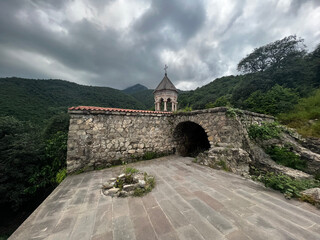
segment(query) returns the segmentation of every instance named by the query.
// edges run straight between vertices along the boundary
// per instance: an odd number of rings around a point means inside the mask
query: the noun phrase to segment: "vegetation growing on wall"
[[[300,192],[310,188],[320,187],[320,183],[318,180],[310,179],[293,179],[288,176],[279,174],[277,174],[270,172],[263,176],[261,176],[260,181],[262,181],[265,185],[267,187],[274,188],[272,189],[278,190],[283,193],[288,198],[294,197],[296,198],[300,198],[301,196]]]
[[[265,149],[265,152],[276,162],[281,165],[295,169],[301,170],[305,170],[307,166],[307,162],[306,161],[301,159],[300,156],[294,153],[287,148],[286,147],[270,146]]]
[[[278,123],[277,122],[273,122],[267,123],[269,122],[265,122],[260,125],[258,124],[253,124],[248,127],[248,134],[251,139],[260,140],[266,140],[274,138],[279,138],[281,131],[282,131]]]

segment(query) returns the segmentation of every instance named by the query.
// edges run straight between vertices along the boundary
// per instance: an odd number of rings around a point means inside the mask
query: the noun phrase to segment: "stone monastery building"
[[[167,75],[167,72],[165,72],[165,76],[164,77],[160,83],[154,91],[155,107],[155,111],[172,111],[172,112],[177,110],[177,104],[178,104],[177,100],[178,96],[178,91],[170,80]]]

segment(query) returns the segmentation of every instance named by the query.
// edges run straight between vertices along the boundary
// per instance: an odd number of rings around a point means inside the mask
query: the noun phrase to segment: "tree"
[[[282,39],[258,48],[255,48],[253,52],[245,57],[239,63],[237,67],[238,71],[245,73],[249,73],[262,72],[270,68],[283,68],[287,60],[291,61],[298,57],[302,57],[306,55],[306,47],[303,42],[304,40],[295,36],[296,35],[292,35]]]
[[[220,97],[216,99],[214,103],[210,102],[207,104],[205,106],[206,109],[210,108],[219,107],[231,106],[230,102],[231,96],[230,94],[226,95]]]
[[[31,198],[31,195],[24,191],[31,185],[28,181],[29,177],[34,174],[36,167],[44,160],[44,151],[43,153],[44,146],[41,140],[40,131],[29,123],[25,123],[18,120],[13,117],[0,117],[0,193],[1,197],[0,202],[0,206],[5,206],[9,205],[13,210],[18,210],[18,207]]]
[[[0,209],[10,209],[16,211],[27,203],[35,201],[41,196],[45,195],[57,185],[56,180],[56,176],[58,172],[66,167],[67,138],[68,120],[68,115],[64,114],[53,117],[49,122],[45,129],[44,134],[41,130],[41,126],[37,126],[33,125],[29,122],[22,122],[13,117],[0,117]]]
[[[276,84],[273,88],[266,92],[265,93],[260,90],[252,93],[244,102],[245,108],[255,112],[258,112],[266,114],[276,115],[280,113],[287,112],[293,109],[294,105],[298,102],[299,97],[297,93],[293,90],[288,88],[285,88],[281,86]]]

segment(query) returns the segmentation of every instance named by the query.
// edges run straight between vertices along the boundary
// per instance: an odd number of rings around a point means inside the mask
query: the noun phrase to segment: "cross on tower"
[[[168,67],[166,64],[164,68],[165,72],[165,75],[167,75],[167,71]]]

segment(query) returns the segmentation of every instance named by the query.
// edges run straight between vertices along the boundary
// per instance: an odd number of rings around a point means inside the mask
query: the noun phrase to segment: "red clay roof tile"
[[[167,114],[171,114],[171,112],[154,111],[146,110],[138,110],[130,109],[112,108],[97,107],[91,106],[79,106],[77,107],[70,107],[69,110],[94,110],[103,111],[120,112],[127,112],[144,113],[156,113]]]

